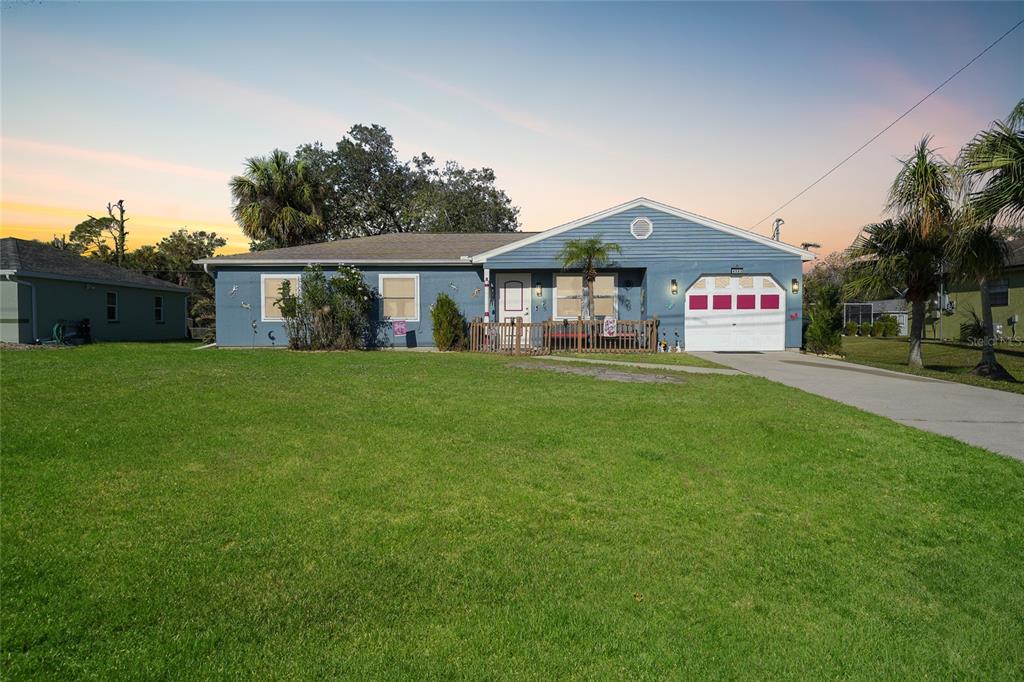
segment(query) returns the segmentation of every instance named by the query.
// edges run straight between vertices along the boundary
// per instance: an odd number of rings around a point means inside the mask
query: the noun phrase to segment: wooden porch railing
[[[473,352],[483,352],[536,355],[557,352],[600,353],[643,353],[656,351],[658,319],[647,320],[617,320],[611,328],[607,328],[603,320],[557,320],[534,323],[525,323],[520,320],[486,323],[478,319],[469,324],[469,349]]]

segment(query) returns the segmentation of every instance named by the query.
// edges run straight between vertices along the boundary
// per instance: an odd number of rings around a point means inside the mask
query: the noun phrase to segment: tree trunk
[[[922,352],[922,338],[924,330],[925,320],[925,307],[926,305],[924,301],[913,301],[911,304],[911,322],[909,338],[908,367],[919,369],[923,367]]]
[[[981,361],[973,368],[972,374],[1002,381],[1015,381],[1014,377],[998,362],[995,353],[994,344],[995,340],[989,284],[987,278],[983,278],[978,281],[981,301],[983,326],[982,353]]]
[[[584,309],[585,320],[593,320],[593,300],[594,282],[588,277],[586,278],[587,290],[587,296]]]
[[[123,199],[115,203],[108,203],[108,213],[113,223],[112,229],[116,262],[118,266],[122,266],[125,256],[125,246],[127,233],[125,229],[126,220],[124,216],[125,212]],[[118,208],[119,216],[114,216],[114,208]]]

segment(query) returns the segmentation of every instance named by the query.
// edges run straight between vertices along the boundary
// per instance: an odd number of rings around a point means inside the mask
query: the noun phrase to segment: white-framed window
[[[993,281],[989,286],[990,307],[999,307],[1008,306],[1008,293],[1009,289],[1007,280]]]
[[[277,302],[280,297],[280,289],[285,281],[289,281],[292,294],[297,294],[300,284],[300,276],[296,274],[261,274],[261,295],[262,299],[261,312],[261,320],[265,322],[283,320],[281,310]]]
[[[553,298],[554,304],[553,317],[557,319],[575,319],[582,316],[583,304],[583,279],[581,275],[555,274]]]
[[[164,322],[164,301],[162,296],[154,296],[154,321],[158,323]]]
[[[617,317],[617,277],[614,273],[613,274],[598,275],[594,283],[593,289],[594,299],[592,309],[593,316],[596,318],[611,317]]]
[[[106,292],[106,321],[111,322],[117,322],[119,319],[119,309],[118,296],[117,292]]]
[[[381,315],[384,320],[402,320],[410,322],[419,322],[419,315],[420,283],[418,274],[396,274],[379,274],[379,289],[381,300]]]
[[[583,315],[583,303],[585,295],[585,287],[582,275],[562,274],[554,274],[554,303],[553,318],[558,319],[575,319]],[[595,318],[617,316],[617,274],[599,274],[595,280],[593,289],[594,297],[592,313]]]
[[[648,217],[638,217],[632,221],[630,228],[630,232],[635,239],[642,240],[646,239],[653,233],[653,223]]]

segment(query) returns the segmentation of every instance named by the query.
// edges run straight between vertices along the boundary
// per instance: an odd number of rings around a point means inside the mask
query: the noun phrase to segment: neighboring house
[[[381,296],[377,319],[403,323],[407,333],[396,336],[390,326],[388,340],[398,346],[432,345],[430,308],[440,292],[452,297],[468,319],[540,321],[579,318],[585,290],[579,271],[563,270],[557,256],[566,240],[594,237],[619,244],[622,251],[595,281],[594,316],[631,320],[660,319],[659,336],[675,346],[676,341],[692,350],[780,350],[801,346],[802,263],[815,257],[805,250],[650,200],[641,198],[543,232],[465,234],[399,233],[197,260],[216,278],[217,344],[223,346],[282,346],[287,341],[276,301],[282,280],[288,277],[295,286],[305,265],[319,264],[327,271],[342,264],[357,267]]]
[[[1001,276],[993,279],[989,285],[993,319],[997,335],[1006,336],[1024,335],[1024,327],[1020,324],[1024,317],[1024,239],[1017,239],[1012,243],[1006,266]],[[953,315],[943,317],[943,336],[947,338],[958,338],[960,324],[972,322],[971,310],[980,318],[982,313],[979,288],[977,282],[950,283],[947,293],[948,302],[952,304]]]
[[[0,242],[0,342],[29,343],[52,338],[54,326],[60,323],[74,325],[84,319],[89,319],[92,339],[100,341],[143,341],[186,338],[188,289],[133,271],[56,249],[43,243],[13,238],[2,238]]]
[[[851,322],[858,324],[872,323],[884,316],[895,317],[898,323],[900,336],[908,336],[909,330],[907,304],[905,300],[901,298],[858,302],[849,302],[844,305],[844,324]]]

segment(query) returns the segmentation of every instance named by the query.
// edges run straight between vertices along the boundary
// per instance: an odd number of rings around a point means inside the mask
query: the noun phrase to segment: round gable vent
[[[646,239],[653,233],[653,225],[650,219],[643,217],[638,217],[632,221],[630,228],[631,235],[638,239]]]

